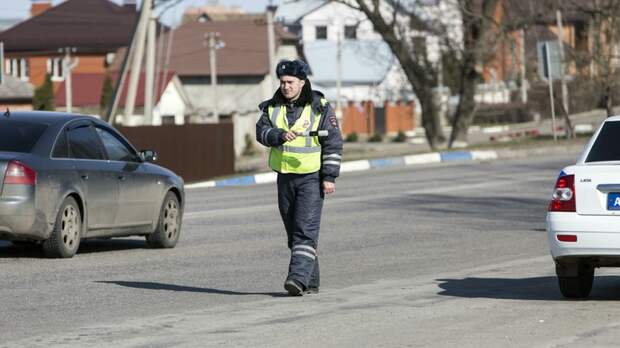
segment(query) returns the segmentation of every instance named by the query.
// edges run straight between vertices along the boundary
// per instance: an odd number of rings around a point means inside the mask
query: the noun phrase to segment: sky
[[[163,22],[169,25],[174,25],[179,21],[184,9],[191,6],[200,6],[213,3],[218,3],[222,5],[233,6],[237,6],[242,8],[248,12],[263,12],[270,1],[268,0],[183,0],[176,6],[167,10],[163,17]],[[30,8],[31,0],[0,0],[0,18],[20,18],[24,19],[28,17]],[[274,6],[279,4],[284,0],[272,0]],[[54,6],[64,1],[62,0],[53,0]],[[110,0],[120,4],[123,0]],[[169,0],[175,2],[178,0]]]

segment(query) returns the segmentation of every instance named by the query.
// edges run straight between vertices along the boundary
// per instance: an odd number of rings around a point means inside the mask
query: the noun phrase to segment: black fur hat
[[[282,60],[277,64],[276,71],[277,77],[279,78],[282,76],[293,76],[298,78],[302,80],[306,79],[309,72],[309,67],[306,63],[298,59],[293,60]]]

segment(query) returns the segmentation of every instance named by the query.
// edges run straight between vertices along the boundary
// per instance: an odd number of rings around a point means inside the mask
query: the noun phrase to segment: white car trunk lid
[[[575,185],[576,207],[577,213],[581,215],[620,215],[620,164],[618,165],[588,165],[575,167]]]

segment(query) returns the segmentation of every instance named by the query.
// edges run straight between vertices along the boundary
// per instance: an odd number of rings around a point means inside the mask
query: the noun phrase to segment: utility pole
[[[158,88],[161,93],[163,93],[165,89],[166,78],[168,75],[170,58],[171,56],[171,50],[174,38],[174,34],[175,30],[170,30],[167,42],[165,58],[162,59],[164,59],[163,66],[163,72],[160,81],[160,85]]]
[[[546,67],[548,74],[548,83],[549,87],[550,103],[552,119],[552,132],[554,141],[557,141],[556,126],[556,122],[554,102],[553,89],[553,75],[551,67],[550,54],[550,49],[549,42],[545,42],[544,45],[545,45]]]
[[[525,30],[521,28],[520,32],[521,40],[521,44],[519,48],[520,54],[520,67],[521,89],[521,99],[522,103],[526,104],[528,100],[528,92],[527,94],[528,83],[526,75],[526,70],[525,39]]]
[[[154,95],[156,99],[160,94],[160,89],[159,89],[162,70],[163,52],[164,47],[164,43],[163,26],[160,26],[158,32],[158,41],[156,45],[157,47],[157,51],[155,61],[155,70],[154,91]],[[160,20],[161,16],[155,20]]]
[[[136,35],[136,49],[134,53],[130,76],[128,91],[126,99],[123,122],[126,126],[130,118],[134,112],[135,102],[141,69],[141,65],[144,53],[145,41],[149,19],[150,19],[152,10],[153,0],[144,0],[142,11],[140,17]]]
[[[113,93],[112,100],[112,104],[108,108],[106,112],[106,120],[110,125],[114,125],[116,113],[120,99],[121,92],[124,86],[127,75],[127,64],[132,56],[135,50],[134,48],[136,44],[137,38],[137,32],[140,25],[140,20],[139,20],[135,22],[134,27],[132,31],[131,40],[129,47],[127,47],[120,69],[120,75],[117,82]],[[142,18],[142,12],[144,12],[146,2],[143,2],[141,6],[140,15],[140,19]]]
[[[1,86],[4,82],[4,77],[5,73],[4,68],[5,70],[4,48],[4,43],[0,41],[0,84]]]
[[[145,100],[144,115],[144,124],[151,125],[153,117],[154,95],[154,85],[155,63],[155,57],[156,49],[155,45],[156,35],[156,17],[151,15],[148,22],[147,41],[146,63],[145,80],[145,87],[144,96]]]
[[[269,76],[271,91],[269,91],[269,96],[277,87],[276,82],[276,78],[275,65],[276,65],[275,58],[276,54],[275,45],[274,18],[274,15],[277,8],[276,6],[269,5],[267,8],[267,16],[268,44],[269,66]]]
[[[342,64],[342,34],[341,30],[337,30],[337,40],[336,63],[336,116],[340,124],[342,124],[342,113],[341,98]]]
[[[219,122],[218,102],[217,91],[217,59],[216,50],[224,47],[224,43],[219,38],[219,32],[211,32],[205,35],[205,39],[209,39],[208,40],[210,71],[211,87],[212,109],[213,122]]]
[[[76,47],[66,47],[60,50],[62,53],[64,50],[64,57],[62,61],[64,80],[65,78],[65,83],[66,113],[72,113],[72,70],[77,66],[79,61],[78,58],[72,59],[71,53],[76,51]]]
[[[564,109],[567,113],[569,112],[568,95],[564,67],[564,60],[563,37],[563,28],[561,11],[557,9],[556,15],[558,30],[559,43],[560,63],[560,73],[561,83],[562,101]]]

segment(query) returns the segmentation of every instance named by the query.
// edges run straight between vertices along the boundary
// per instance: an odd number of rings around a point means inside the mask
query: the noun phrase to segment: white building
[[[275,15],[290,31],[299,35],[303,48],[304,55],[312,69],[311,81],[323,90],[332,101],[337,97],[337,81],[340,74],[342,101],[356,101],[371,100],[376,101],[412,99],[413,95],[408,81],[397,60],[379,34],[375,32],[372,24],[363,13],[341,3],[311,0],[283,4]],[[410,38],[412,52],[417,48],[413,45],[422,45],[430,62],[437,62],[440,55],[439,40],[426,32],[410,30],[405,17],[400,19]],[[454,25],[454,13],[447,17],[450,6],[448,1],[443,1],[437,6],[416,6],[415,10],[420,12],[422,18],[436,18],[442,22],[451,21],[447,27],[454,31],[452,35],[458,43],[461,37],[459,25]],[[340,45],[340,65],[337,58]]]

